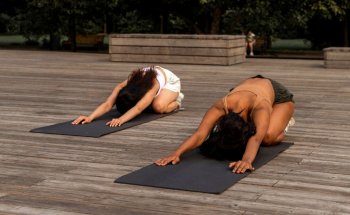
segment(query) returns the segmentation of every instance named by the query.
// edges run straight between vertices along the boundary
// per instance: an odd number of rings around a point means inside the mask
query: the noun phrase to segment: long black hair
[[[205,156],[216,159],[221,160],[229,159],[234,161],[242,159],[248,141],[256,132],[256,128],[253,122],[247,122],[239,115],[244,111],[238,112],[240,113],[231,112],[221,117],[213,128],[209,135],[209,136],[199,148]]]
[[[140,101],[145,95],[153,86],[156,79],[157,73],[153,65],[147,71],[146,73],[145,70],[141,69],[134,70],[129,76],[128,78],[127,85],[120,90],[116,99],[115,103],[118,111],[123,114],[136,105],[138,101]]]

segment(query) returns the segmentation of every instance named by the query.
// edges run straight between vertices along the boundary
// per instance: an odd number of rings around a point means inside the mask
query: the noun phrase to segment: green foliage
[[[312,14],[312,18],[308,21],[307,26],[307,31],[306,38],[311,41],[313,49],[318,50],[322,49],[326,47],[335,46],[343,46],[347,44],[344,42],[349,40],[349,35],[346,40],[346,36],[350,34],[349,30],[347,34],[345,32],[346,30],[344,20],[346,14],[350,12],[350,0],[321,0],[317,1],[314,1],[311,7],[310,13]],[[347,30],[350,29],[350,23],[348,23]],[[346,16],[350,17],[350,13]]]
[[[37,41],[39,37],[46,34],[55,35],[70,35],[72,22],[74,22],[77,34],[95,34],[103,31],[103,25],[106,14],[107,16],[116,5],[116,0],[67,0],[26,0],[26,7],[17,10],[15,16],[10,16],[3,14],[1,17],[6,20],[8,30],[13,33],[23,34],[26,39],[30,41]]]
[[[247,25],[253,27],[255,31],[262,35],[274,35],[277,30],[290,28],[290,26],[298,26],[305,27],[309,17],[309,12],[311,8],[310,3],[311,0],[284,0],[280,1],[276,0],[240,0],[236,1],[228,0],[166,0],[162,1],[158,0],[151,1],[141,0],[119,0],[118,7],[131,11],[136,9],[161,13],[167,13],[182,20],[197,33],[207,33],[214,32],[223,34],[236,34],[238,26],[246,28]],[[176,32],[182,31],[189,32],[184,28],[182,29],[177,29]],[[218,11],[219,16],[215,16],[215,11]],[[220,29],[213,31],[214,28]]]
[[[16,15],[11,15],[7,12],[1,12],[0,21],[7,24],[7,29],[13,32],[25,34],[29,41],[34,41],[42,34],[59,35],[71,35],[73,31],[79,34],[95,34],[102,31],[106,17],[114,23],[116,33],[160,33],[160,17],[164,17],[165,24],[164,28],[166,33],[186,34],[190,33],[205,34],[239,34],[240,28],[246,32],[250,28],[257,36],[274,37],[286,37],[293,34],[295,38],[301,32],[309,27],[310,20],[315,18],[331,20],[336,19],[342,21],[350,7],[350,0],[222,0],[105,0],[20,0],[26,3],[16,10]],[[15,0],[4,0],[8,2],[15,2]]]
[[[160,32],[155,28],[154,21],[154,17],[148,14],[144,14],[137,10],[133,10],[135,11],[127,12],[124,16],[123,14],[119,14],[114,16],[114,20],[116,27],[116,29],[118,33],[156,33]]]
[[[348,9],[350,9],[350,0],[321,0],[317,1],[315,0],[311,6],[311,11],[315,16],[330,20],[334,18],[335,17],[339,19],[341,22],[344,18]]]
[[[41,16],[37,11],[31,10],[30,10],[25,13],[18,12],[18,15],[11,17],[7,15],[3,14],[1,16],[5,21],[6,19],[6,25],[7,31],[8,33],[17,34],[23,34],[24,38],[27,40],[27,44],[35,44],[35,43],[40,37],[42,32],[45,27],[42,22]]]
[[[186,23],[184,20],[178,17],[171,14],[170,13],[168,20],[168,32],[166,33],[173,34],[193,34],[195,33],[193,28],[187,24]]]

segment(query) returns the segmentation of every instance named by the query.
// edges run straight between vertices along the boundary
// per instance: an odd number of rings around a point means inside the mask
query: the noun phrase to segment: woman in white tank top
[[[99,117],[111,110],[115,103],[116,104],[118,111],[123,114],[121,117],[114,119],[106,124],[107,125],[113,127],[119,126],[135,117],[148,107],[152,107],[155,112],[160,114],[165,113],[169,113],[181,107],[181,102],[184,96],[180,91],[181,87],[180,79],[170,71],[158,66],[153,66],[135,70],[129,75],[129,78],[115,87],[113,91],[106,101],[102,104],[89,116],[81,116],[71,123],[74,124],[80,124],[78,123],[86,124]]]

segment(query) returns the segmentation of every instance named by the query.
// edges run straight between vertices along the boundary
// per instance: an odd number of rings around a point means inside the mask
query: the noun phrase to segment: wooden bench
[[[346,69],[350,69],[350,47],[331,47],[323,49],[324,53],[324,67],[327,68],[335,68]]]
[[[231,65],[244,62],[245,60],[245,36],[239,35],[178,35],[156,34],[117,34],[115,35],[110,35],[109,48],[109,52],[111,57],[111,61],[122,62],[136,62],[153,64],[160,63],[198,64],[221,65]]]
[[[76,35],[76,44],[92,45],[96,45],[98,49],[102,49],[103,45],[103,43],[104,35]],[[70,37],[68,41],[63,41],[62,43],[63,47],[65,47],[69,45],[71,45],[71,39]]]
[[[266,48],[265,41],[265,37],[259,37],[261,38],[257,38],[255,44],[254,46],[253,44],[253,48],[256,49],[260,48],[259,52],[261,53],[259,54],[266,54]],[[248,49],[249,51],[249,48]]]
[[[255,43],[254,48],[261,48],[265,46],[265,37],[261,37],[256,39],[256,45]]]

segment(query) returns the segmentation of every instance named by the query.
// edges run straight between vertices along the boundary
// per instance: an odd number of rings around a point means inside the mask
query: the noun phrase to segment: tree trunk
[[[348,47],[349,45],[348,29],[348,12],[345,16],[344,23],[344,47]]]
[[[210,24],[211,18],[210,20],[210,15],[207,14],[205,17],[205,34],[209,34],[210,32]]]
[[[105,14],[104,19],[104,34],[107,34],[107,17]]]
[[[164,30],[164,27],[163,29],[164,25],[164,18],[162,14],[160,17],[160,34],[163,34]]]
[[[171,14],[170,13],[184,20],[187,24],[192,26],[197,34],[203,34],[203,33],[199,27],[195,24],[196,23],[192,21],[181,14],[179,14],[179,13],[175,11],[171,11],[163,9],[157,8],[150,8],[157,11],[161,11],[164,12]]]
[[[214,11],[212,23],[211,27],[210,34],[218,34],[220,29],[220,21],[222,10],[222,2],[219,0],[217,2],[217,6]]]
[[[70,18],[70,36],[71,46],[71,50],[72,52],[76,52],[77,51],[76,40],[76,25],[75,18],[76,17],[72,16]]]
[[[234,29],[234,26],[242,20],[245,16],[245,15],[246,14],[242,13],[236,17],[230,24],[229,31],[228,29],[228,34],[232,34]]]
[[[55,50],[59,50],[60,48],[60,43],[61,39],[60,36],[52,34],[51,32],[50,35],[50,50],[54,51]]]
[[[163,33],[166,34],[168,33],[168,26],[169,14],[165,13],[163,15]]]

